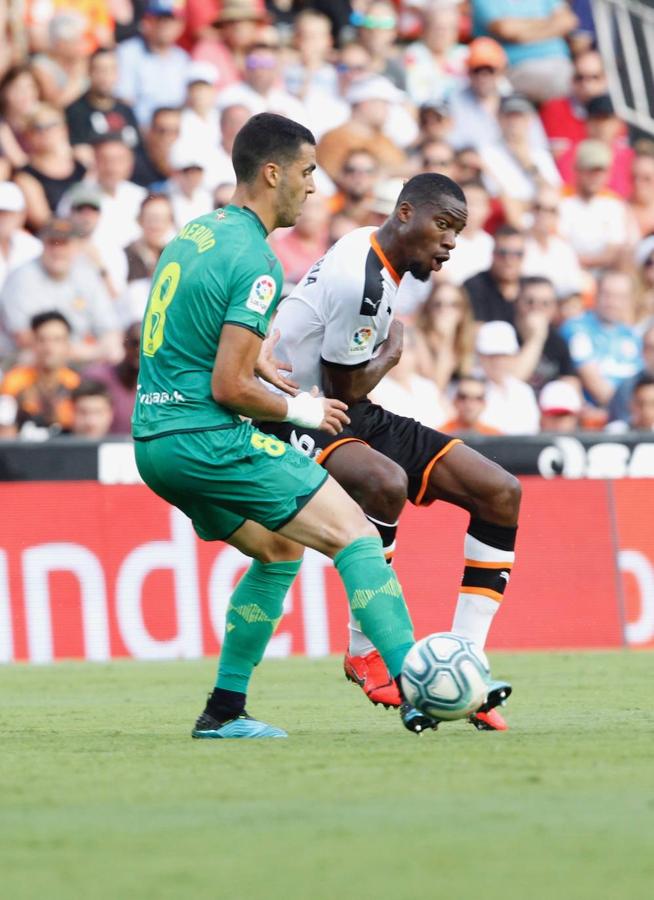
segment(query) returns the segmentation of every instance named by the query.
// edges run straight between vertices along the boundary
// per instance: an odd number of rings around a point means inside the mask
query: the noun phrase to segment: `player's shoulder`
[[[376,229],[372,227],[361,227],[349,232],[339,239],[330,249],[325,258],[325,262],[329,268],[332,276],[344,279],[362,277],[365,270],[367,258],[372,249],[371,238]]]
[[[3,394],[9,394],[15,396],[19,394],[36,381],[37,374],[35,367],[22,365],[13,367],[7,371],[2,382],[0,389]]]

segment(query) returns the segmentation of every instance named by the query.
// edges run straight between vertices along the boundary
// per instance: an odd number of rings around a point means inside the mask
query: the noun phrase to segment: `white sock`
[[[464,572],[464,582],[461,586],[451,630],[455,633],[471,640],[480,647],[484,648],[493,618],[500,606],[505,585],[508,581],[515,556],[514,552],[501,550],[466,534],[464,548],[466,566],[478,573],[483,572],[488,583],[486,587],[465,585],[466,577]]]

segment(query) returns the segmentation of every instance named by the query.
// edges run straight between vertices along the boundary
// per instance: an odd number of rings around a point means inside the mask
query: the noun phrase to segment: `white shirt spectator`
[[[188,54],[180,47],[174,46],[161,53],[151,53],[142,37],[136,36],[119,44],[117,49],[119,74],[119,80],[116,92],[119,97],[133,106],[137,119],[142,126],[149,124],[153,111],[159,107],[181,107],[185,101],[186,79],[186,72],[190,62]]]
[[[525,242],[525,255],[523,261],[522,272],[524,276],[540,276],[548,278],[553,284],[557,296],[561,297],[582,291],[584,286],[584,275],[575,252],[570,243],[553,234],[548,239],[545,247],[533,237],[528,237]],[[457,249],[461,239],[457,240]]]
[[[203,188],[196,189],[191,197],[184,194],[178,185],[173,183],[168,192],[172,207],[175,226],[179,229],[193,219],[211,212],[213,208],[212,200],[210,192]]]
[[[540,418],[540,413],[537,401],[533,390],[529,385],[513,376],[507,375],[501,385],[488,381],[486,395],[486,405],[480,420],[483,424],[493,427],[505,434],[535,434],[539,432]]]
[[[473,147],[478,150],[485,146],[499,142],[502,136],[497,116],[488,110],[476,97],[468,86],[462,90],[457,91],[448,97],[453,127],[447,138],[448,142],[457,150],[467,147]],[[534,148],[547,149],[548,144],[546,135],[539,116],[532,116],[529,128],[529,145]],[[509,83],[501,93],[512,93]]]
[[[479,152],[485,168],[484,182],[492,195],[501,194],[520,201],[529,202],[534,198],[536,190],[535,182],[528,175],[503,143],[487,146],[482,146]],[[540,178],[546,183],[554,187],[560,187],[563,182],[549,150],[537,149],[532,150],[531,156]]]
[[[129,181],[123,181],[117,188],[114,194],[109,194],[101,190],[101,215],[96,231],[99,240],[105,239],[123,248],[140,236],[141,230],[136,220],[139,214],[141,205],[147,194],[146,189]]]
[[[127,284],[125,289],[116,302],[116,313],[120,323],[121,328],[126,329],[133,323],[142,320],[144,315],[151,287],[151,281],[147,278],[133,280]]]
[[[186,108],[181,111],[180,124],[180,133],[179,142],[186,146],[193,146],[203,157],[205,161],[209,159],[220,143],[220,117],[217,110],[212,110],[207,119],[200,117],[193,109]]]
[[[308,127],[309,116],[303,103],[282,88],[273,87],[265,96],[243,82],[237,82],[227,87],[220,92],[218,100],[221,108],[234,105],[241,105],[250,109],[253,115],[265,112],[280,114],[292,119]]]
[[[42,242],[23,229],[19,229],[9,237],[9,246],[7,256],[0,247],[0,290],[9,274],[22,265],[39,257],[42,250]]]
[[[390,374],[382,379],[371,394],[370,399],[387,410],[396,414],[412,418],[428,427],[437,428],[446,421],[447,415],[443,408],[441,395],[435,383],[429,379],[417,374],[410,375],[408,387],[399,382]]]
[[[627,242],[628,232],[626,205],[616,196],[609,192],[602,192],[587,200],[578,195],[566,196],[561,200],[559,229],[562,237],[568,240],[578,256],[593,256],[601,253],[608,245],[619,245]]]
[[[472,237],[466,237],[465,233],[458,236],[455,249],[451,252],[450,259],[444,267],[444,274],[447,280],[453,284],[460,285],[469,278],[483,271],[490,269],[494,242],[492,237],[485,230],[480,230]]]

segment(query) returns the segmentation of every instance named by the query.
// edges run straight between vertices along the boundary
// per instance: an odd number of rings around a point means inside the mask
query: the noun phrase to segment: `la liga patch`
[[[349,349],[349,353],[354,353],[363,352],[367,350],[374,336],[374,330],[370,327],[365,326],[357,329],[354,333],[352,337]]]
[[[276,281],[269,275],[260,275],[253,283],[246,303],[246,307],[260,314],[265,314],[268,310],[274,298],[276,291]]]

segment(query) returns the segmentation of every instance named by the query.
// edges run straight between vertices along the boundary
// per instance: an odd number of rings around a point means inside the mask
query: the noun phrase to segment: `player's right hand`
[[[341,433],[344,427],[349,424],[350,420],[346,413],[348,408],[346,404],[340,400],[329,398],[322,398],[324,413],[324,417],[319,429],[333,435]]]

